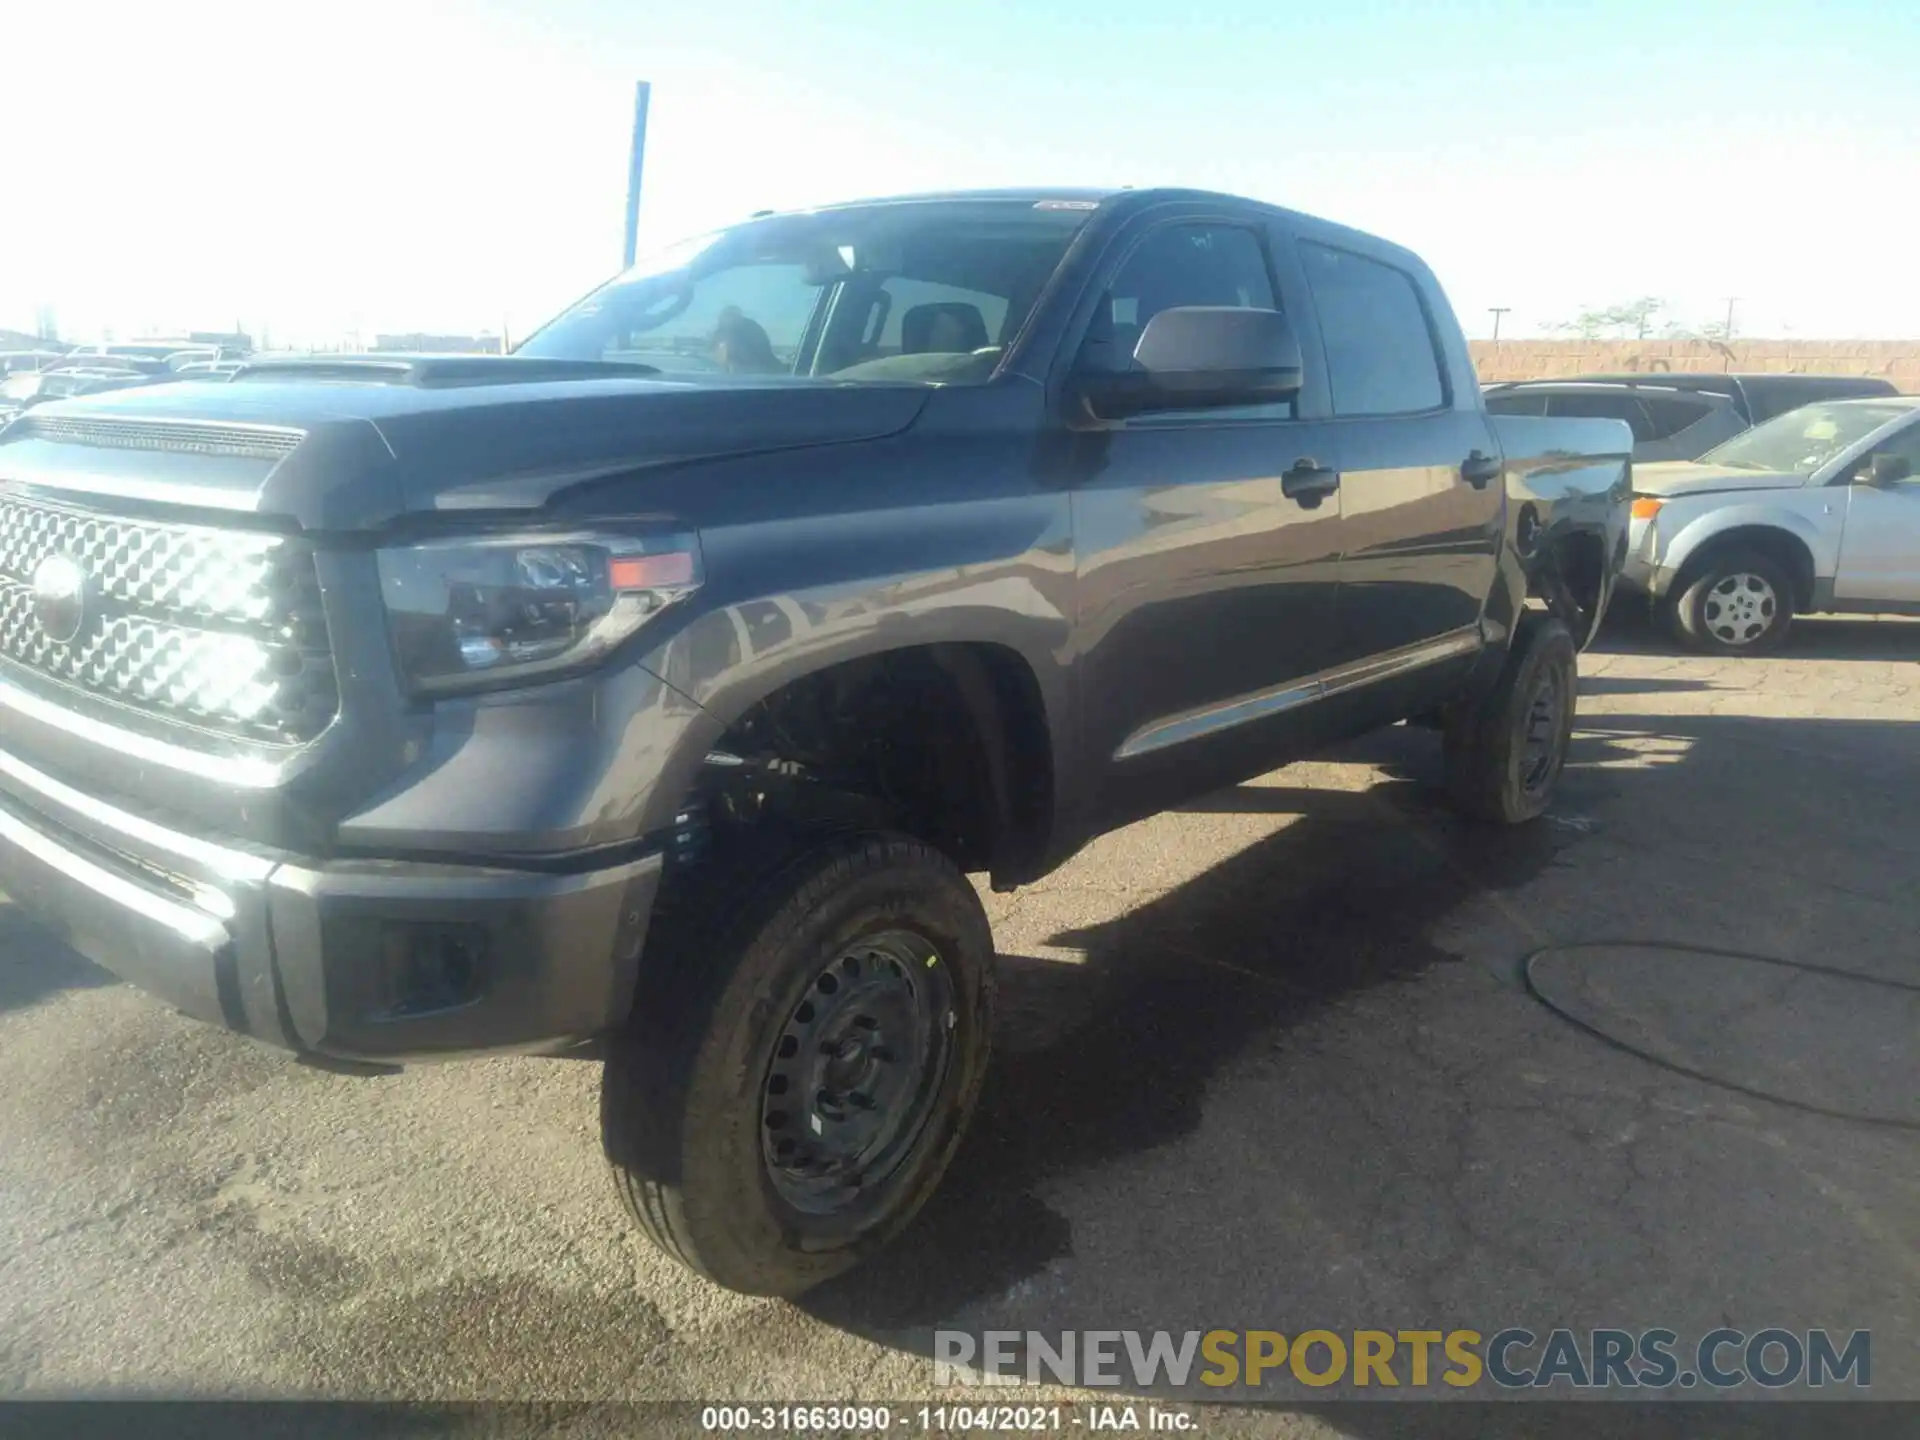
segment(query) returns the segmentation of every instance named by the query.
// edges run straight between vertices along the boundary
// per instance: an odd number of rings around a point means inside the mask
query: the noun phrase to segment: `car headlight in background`
[[[1636,520],[1653,520],[1667,502],[1663,498],[1648,496],[1636,496],[1632,502],[1630,511],[1631,517]]]
[[[660,612],[698,588],[702,575],[697,541],[690,535],[635,537],[594,534],[521,534],[428,542],[378,551],[378,568],[397,658],[404,677],[416,694],[442,694],[550,678],[596,663]]]

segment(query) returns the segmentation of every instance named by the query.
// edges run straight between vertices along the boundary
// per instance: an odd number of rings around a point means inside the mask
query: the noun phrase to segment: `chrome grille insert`
[[[0,494],[0,655],[14,665],[136,708],[235,736],[289,744],[317,736],[338,710],[337,690],[311,551],[294,537],[124,518]],[[77,629],[50,608],[45,579],[54,556],[70,561],[86,576]]]

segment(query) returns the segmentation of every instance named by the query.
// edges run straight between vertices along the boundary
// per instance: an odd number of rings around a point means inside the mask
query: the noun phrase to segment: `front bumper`
[[[192,1016],[295,1051],[333,1059],[382,1063],[489,1051],[561,1049],[615,1027],[625,1018],[663,861],[657,852],[570,873],[422,862],[362,861],[316,862],[258,849],[211,843],[86,795],[0,750],[0,888],[81,954]]]
[[[1635,519],[1630,520],[1627,536],[1626,557],[1620,573],[1620,582],[1629,589],[1653,599],[1661,599],[1672,581],[1672,573],[1659,562],[1661,549],[1657,519]]]

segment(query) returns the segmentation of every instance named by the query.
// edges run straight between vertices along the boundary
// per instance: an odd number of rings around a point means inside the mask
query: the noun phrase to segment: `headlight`
[[[1666,503],[1664,498],[1649,496],[1636,496],[1632,503],[1630,513],[1634,520],[1653,520]]]
[[[418,694],[441,694],[547,678],[594,664],[665,608],[697,589],[702,574],[697,541],[690,535],[639,537],[520,534],[431,542],[378,552],[378,567],[396,653],[403,676]]]

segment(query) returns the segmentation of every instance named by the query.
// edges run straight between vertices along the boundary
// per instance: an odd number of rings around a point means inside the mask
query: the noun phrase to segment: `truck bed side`
[[[1603,618],[1625,556],[1633,438],[1629,426],[1617,420],[1567,419],[1494,415],[1489,417],[1505,457],[1509,504],[1508,537],[1526,570],[1531,590],[1550,600],[1569,598],[1554,593],[1564,586],[1580,612],[1576,639],[1583,648],[1591,642]]]

